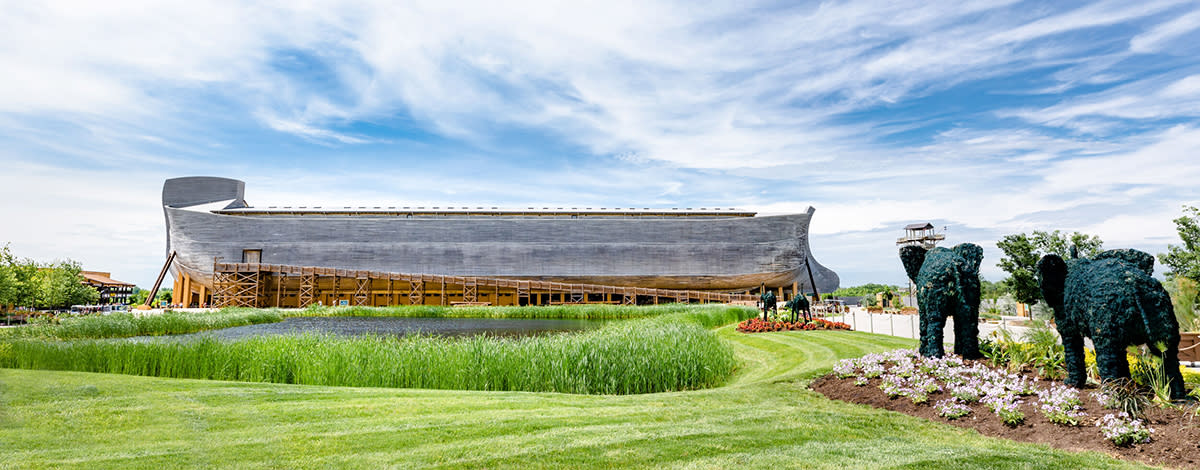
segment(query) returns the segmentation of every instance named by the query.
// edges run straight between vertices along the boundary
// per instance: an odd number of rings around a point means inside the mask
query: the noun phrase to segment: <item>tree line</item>
[[[42,309],[56,309],[83,304],[95,304],[99,299],[99,291],[83,283],[84,279],[81,275],[81,267],[77,262],[69,260],[46,263],[39,263],[27,258],[20,259],[13,255],[7,244],[0,249],[0,310],[11,306]]]
[[[1010,275],[1007,279],[992,285],[999,288],[993,294],[1011,293],[1016,301],[1027,304],[1034,304],[1042,299],[1036,266],[1039,259],[1048,254],[1056,254],[1064,258],[1078,257],[1093,257],[1102,251],[1103,242],[1099,237],[1076,232],[1067,235],[1057,230],[1052,232],[1036,231],[1029,235],[1023,233],[1006,236],[996,244],[1005,253],[998,266]],[[1176,316],[1182,328],[1186,330],[1200,329],[1200,317],[1196,312],[1197,302],[1200,298],[1200,208],[1183,205],[1183,216],[1173,220],[1182,245],[1169,244],[1167,252],[1158,254],[1158,260],[1166,269],[1164,286],[1170,293],[1174,304]],[[983,297],[989,298],[988,287],[984,285]]]

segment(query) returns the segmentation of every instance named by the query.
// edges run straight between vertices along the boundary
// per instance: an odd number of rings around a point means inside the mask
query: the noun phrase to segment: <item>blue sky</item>
[[[738,207],[775,215],[817,208],[812,227],[815,257],[842,275],[843,285],[905,281],[893,246],[903,224],[927,220],[947,229],[947,243],[976,242],[985,247],[984,277],[998,281],[996,240],[1008,233],[1057,229],[1098,234],[1110,248],[1131,247],[1157,253],[1176,240],[1172,219],[1200,200],[1200,10],[1195,1],[1081,2],[956,1],[736,2],[309,2],[255,5],[238,2],[19,2],[0,5],[0,163],[3,173],[0,237],[19,254],[41,260],[68,258],[144,286],[151,284],[164,255],[165,231],[158,200],[164,178],[214,174],[245,180],[251,204]]]

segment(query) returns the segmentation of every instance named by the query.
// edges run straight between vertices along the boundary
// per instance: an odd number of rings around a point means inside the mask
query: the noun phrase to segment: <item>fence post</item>
[[[869,310],[866,312],[868,313],[868,317],[870,328],[870,332],[874,334],[873,323],[873,313]]]

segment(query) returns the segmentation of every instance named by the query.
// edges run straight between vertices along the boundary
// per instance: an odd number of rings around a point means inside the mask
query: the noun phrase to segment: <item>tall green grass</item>
[[[177,342],[69,341],[18,339],[0,343],[0,367],[84,371],[168,377],[324,385],[481,390],[536,391],[599,394],[635,394],[714,387],[725,382],[737,366],[732,349],[708,329],[755,315],[751,308],[720,306],[676,306],[659,308],[655,317],[613,323],[589,332],[514,339],[481,336],[459,339],[415,335],[406,337],[309,335],[256,337],[227,343],[211,338]]]
[[[225,309],[215,312],[194,313],[170,311],[159,314],[142,315],[130,313],[117,313],[63,318],[57,322],[42,322],[0,330],[0,340],[7,338],[46,338],[57,339],[112,338],[139,336],[180,334],[254,324],[280,322],[284,317],[280,311],[253,309]]]
[[[181,334],[254,324],[278,322],[290,317],[355,317],[505,318],[524,319],[575,319],[608,320],[643,318],[694,310],[706,310],[710,306],[672,304],[653,306],[623,306],[596,304],[580,305],[505,307],[455,307],[433,306],[359,307],[314,306],[304,309],[273,309],[229,308],[213,312],[184,312],[170,311],[160,314],[144,314],[122,313],[63,318],[59,323],[40,323],[0,330],[0,338],[31,337],[66,339],[103,338]]]

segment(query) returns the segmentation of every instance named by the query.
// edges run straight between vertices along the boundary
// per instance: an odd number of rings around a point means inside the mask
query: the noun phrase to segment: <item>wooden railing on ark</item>
[[[214,263],[211,306],[216,307],[284,307],[303,308],[314,304],[364,306],[419,305],[537,305],[598,303],[641,305],[671,302],[694,303],[729,303],[752,304],[759,299],[754,295],[699,291],[610,286],[485,277],[395,273],[252,263]]]

